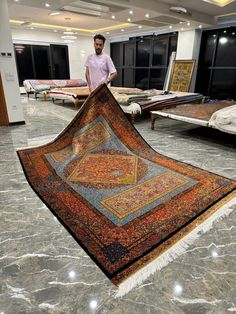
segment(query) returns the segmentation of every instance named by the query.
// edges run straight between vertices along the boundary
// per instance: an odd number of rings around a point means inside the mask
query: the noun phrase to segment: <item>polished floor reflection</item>
[[[151,276],[140,286],[134,289],[125,296],[116,300],[113,296],[116,288],[79,246],[31,189],[26,180],[16,154],[17,148],[44,143],[52,139],[66,126],[76,113],[72,105],[51,104],[51,102],[22,98],[25,113],[26,125],[7,127],[0,127],[0,294],[0,314],[13,314],[66,313],[70,314],[105,313],[113,314],[176,313],[202,314],[207,313],[229,313],[236,312],[236,209],[227,217],[214,224],[214,228],[203,234],[178,258],[160,271]],[[149,118],[137,119],[135,126],[150,145],[160,153],[236,180],[236,141],[234,136],[211,129],[201,128],[192,125],[166,119],[157,119],[154,132],[150,129],[151,125]]]

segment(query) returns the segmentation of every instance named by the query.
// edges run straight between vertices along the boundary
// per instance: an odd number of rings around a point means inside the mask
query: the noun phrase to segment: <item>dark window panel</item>
[[[213,71],[211,90],[210,95],[211,93],[211,98],[224,99],[228,99],[228,98],[236,100],[236,88],[235,90],[236,82],[236,70],[234,69],[225,69],[219,70],[219,69]]]
[[[118,75],[116,79],[114,79],[111,83],[112,86],[121,87],[122,87],[123,80],[122,79],[122,69],[120,68],[116,68],[117,72]]]
[[[210,78],[211,70],[203,68],[199,68],[198,70],[196,83],[195,92],[197,92],[203,94],[205,96],[209,96],[209,90],[208,92],[210,82]]]
[[[111,57],[115,66],[118,67],[123,66],[123,43],[111,43]]]
[[[230,29],[222,30],[219,34],[218,45],[217,49],[215,65],[216,66],[227,67],[225,66],[235,67],[236,65],[236,33],[233,29],[229,28]]]
[[[174,35],[176,36],[170,36],[169,39],[169,49],[168,60],[167,60],[169,64],[170,55],[171,57],[172,52],[176,52],[177,50],[178,35]]]
[[[137,41],[136,56],[136,66],[139,67],[148,67],[149,65],[150,52],[151,40],[149,39],[141,39]]]
[[[149,69],[136,69],[135,75],[135,79],[136,83],[135,85],[137,88],[144,89],[144,90],[149,88]]]
[[[124,69],[123,86],[128,87],[135,87],[135,76],[134,69]]]
[[[136,42],[134,41],[130,41],[132,42],[128,42],[124,43],[124,66],[134,66],[135,64],[135,48]]]
[[[150,74],[150,88],[153,88],[162,90],[163,88],[164,83],[166,74],[166,69],[151,69]]]
[[[70,78],[69,69],[68,51],[68,47],[67,46],[59,45],[50,45],[51,58],[52,64],[52,70],[51,68],[52,74],[52,78],[57,79],[68,79]]]
[[[49,47],[47,46],[32,46],[33,52],[34,63],[35,69],[35,75],[36,79],[46,79],[50,78],[49,56]]]
[[[152,65],[155,66],[167,66],[168,50],[168,37],[165,38],[155,39],[154,38],[153,45],[153,56]]]
[[[216,48],[217,38],[217,31],[211,31],[209,32],[203,32],[201,44],[200,55],[199,62],[199,66],[204,66],[209,67],[213,65],[214,52]]]
[[[15,44],[14,46],[15,48],[15,52],[17,68],[19,83],[20,86],[22,86],[25,79],[33,79],[35,78],[33,68],[31,50],[31,46],[29,45]]]

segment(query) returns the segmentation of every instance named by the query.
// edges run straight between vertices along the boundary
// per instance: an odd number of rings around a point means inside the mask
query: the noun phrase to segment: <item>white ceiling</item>
[[[35,31],[39,30],[50,31],[64,31],[67,27],[80,34],[89,35],[96,33],[102,33],[108,36],[120,35],[132,33],[141,33],[149,31],[157,32],[161,32],[191,29],[199,27],[210,27],[217,24],[220,20],[222,24],[225,20],[232,24],[236,15],[236,2],[234,1],[224,7],[220,7],[201,0],[164,0],[160,1],[154,0],[120,0],[116,2],[109,0],[86,0],[82,1],[60,0],[8,0],[9,8],[9,14],[12,28],[29,29],[33,26]],[[50,11],[58,11],[61,13],[56,16],[49,16]],[[180,12],[174,12],[169,9],[174,6]],[[31,24],[27,26],[21,26],[22,22],[30,22]],[[71,10],[76,11],[81,13],[72,13]],[[186,15],[182,12],[186,9]],[[115,15],[115,19],[112,19],[112,15]],[[50,7],[44,5],[48,3]],[[149,13],[149,17],[144,16]],[[133,14],[128,13],[132,10]]]

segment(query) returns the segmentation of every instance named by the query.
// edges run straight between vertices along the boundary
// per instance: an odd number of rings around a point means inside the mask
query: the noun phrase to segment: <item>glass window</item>
[[[47,79],[51,77],[50,74],[49,60],[49,56],[48,51],[49,53],[49,47],[47,46],[32,46],[34,59],[35,73],[36,78],[39,79]]]
[[[22,86],[25,79],[33,79],[35,78],[34,74],[32,61],[31,46],[29,45],[15,44],[14,47],[15,47],[15,51],[17,67],[19,83],[20,86]]]
[[[201,46],[200,56],[199,61],[199,65],[206,66],[204,67],[208,67],[212,66],[213,59],[216,46],[217,38],[217,31],[213,31],[215,32],[203,32]]]
[[[135,86],[138,88],[143,89],[148,89],[149,87],[149,69],[136,69],[135,75],[136,73],[135,79],[136,77],[136,82]]]
[[[149,66],[150,48],[151,40],[149,39],[141,39],[137,41],[136,60],[136,66],[141,67],[147,67]]]
[[[150,76],[150,88],[160,89],[161,90],[163,89],[164,81],[165,81],[166,69],[151,69]]]
[[[219,99],[236,99],[236,88],[235,90],[236,82],[236,72],[235,70],[221,69],[216,69],[218,70],[214,70],[213,74],[211,90],[211,97]]]
[[[122,69],[120,68],[116,68],[118,76],[117,75],[116,79],[114,79],[111,83],[112,86],[122,87]]]
[[[153,56],[152,65],[155,66],[167,66],[168,48],[168,38],[166,37],[167,38],[162,38],[158,39],[158,38],[153,41]]]
[[[209,92],[208,92],[210,81],[209,83],[210,79],[211,70],[202,68],[199,68],[198,70],[196,83],[195,90],[195,91],[200,93],[204,95],[205,96],[209,96]]]
[[[124,69],[123,72],[124,70],[123,86],[126,87],[134,87],[135,85],[134,74],[134,70],[132,69]]]
[[[130,42],[124,43],[124,66],[134,66],[135,64],[135,46],[136,42],[134,41]]]
[[[113,61],[113,62],[116,67],[123,66],[123,44],[121,43],[112,43],[111,46],[111,57]]]
[[[220,31],[219,35],[217,51],[216,56],[215,66],[223,66],[221,67],[228,66],[236,66],[236,32],[233,31],[233,29],[229,28],[228,29]]]

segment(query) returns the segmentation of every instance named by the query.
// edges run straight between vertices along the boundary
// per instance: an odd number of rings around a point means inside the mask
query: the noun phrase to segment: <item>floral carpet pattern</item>
[[[206,219],[217,206],[218,202],[224,203],[224,199],[228,197],[236,188],[236,182],[220,176],[172,159],[157,153],[146,143],[126,117],[107,87],[103,85],[92,93],[73,120],[53,142],[39,147],[19,150],[18,155],[27,178],[32,188],[53,213],[114,284],[119,284],[133,273],[162,253],[183,236],[192,230],[198,221]]]

